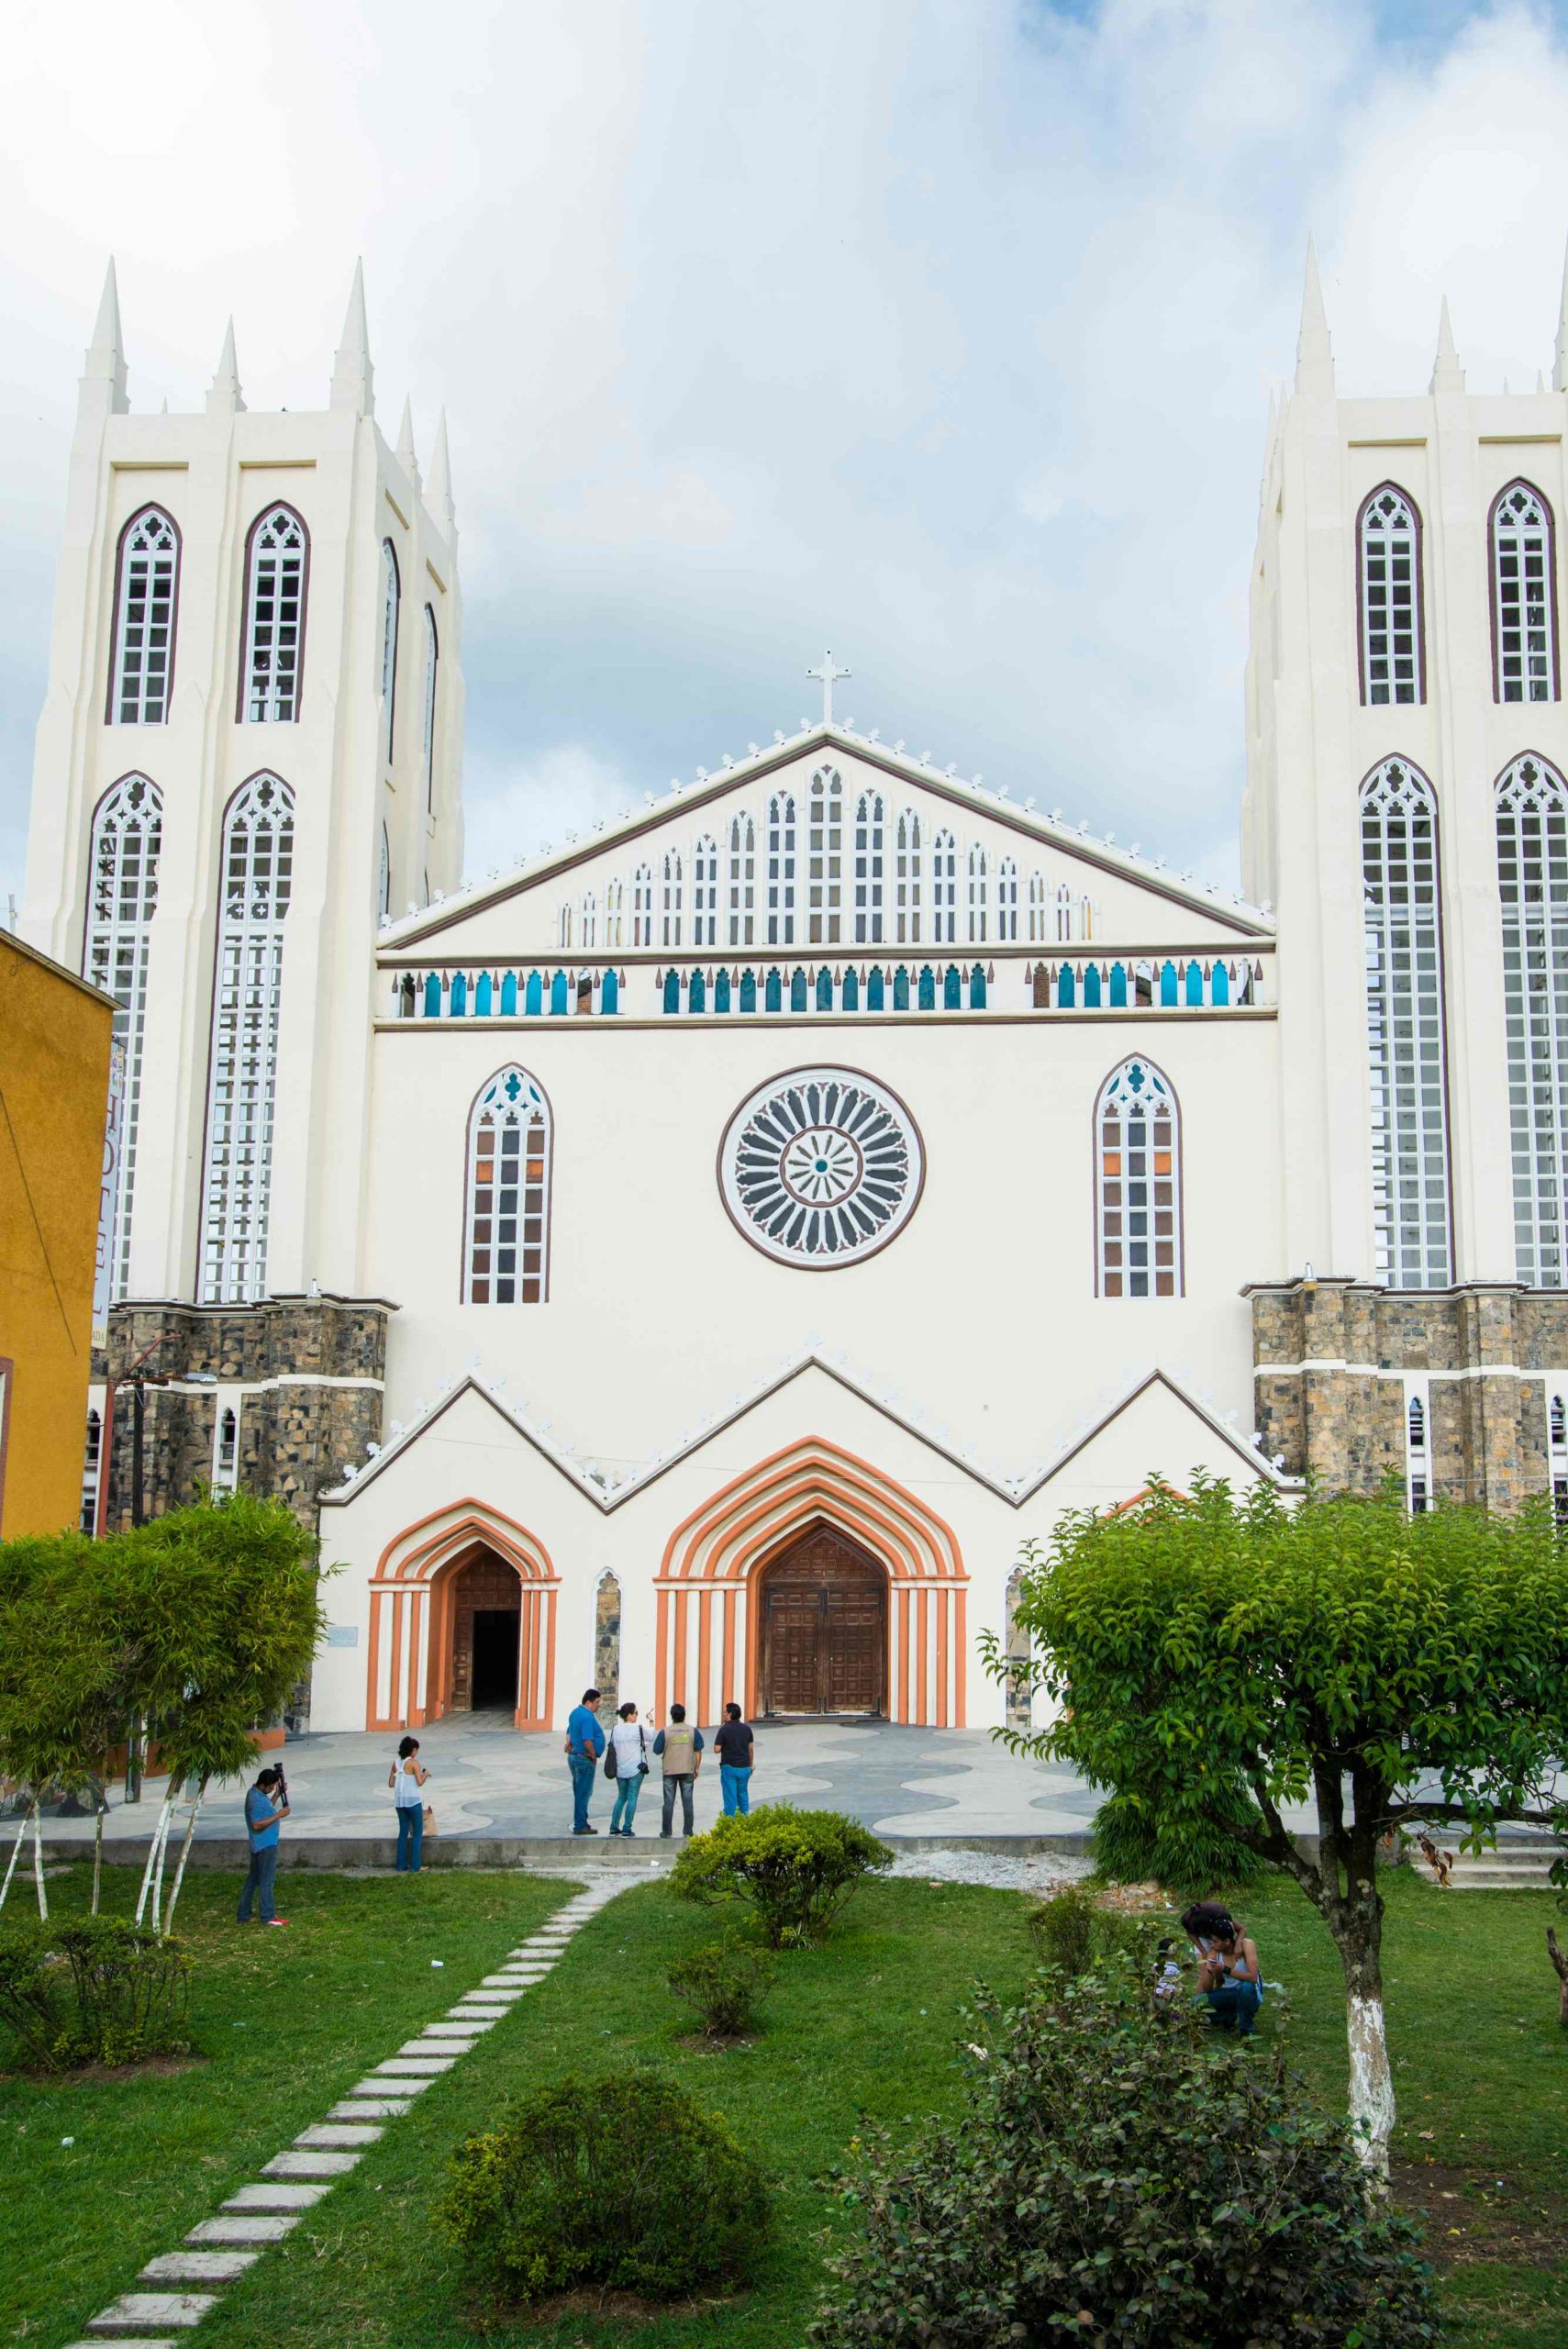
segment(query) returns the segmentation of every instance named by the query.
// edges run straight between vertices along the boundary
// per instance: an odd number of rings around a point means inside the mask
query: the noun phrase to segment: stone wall
[[[1568,1293],[1530,1291],[1510,1285],[1471,1285],[1441,1291],[1397,1291],[1337,1278],[1251,1286],[1257,1423],[1266,1455],[1280,1456],[1288,1474],[1311,1474],[1329,1489],[1371,1493],[1391,1468],[1403,1476],[1406,1467],[1405,1373],[1430,1372],[1428,1447],[1431,1494],[1508,1509],[1550,1487],[1544,1373],[1568,1369]]]

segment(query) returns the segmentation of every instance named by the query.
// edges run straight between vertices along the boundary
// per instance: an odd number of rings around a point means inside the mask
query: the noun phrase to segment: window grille
[[[1498,496],[1492,515],[1492,574],[1495,651],[1495,698],[1500,702],[1548,702],[1558,698],[1553,539],[1551,511],[1540,494],[1524,482],[1515,482]]]
[[[90,1408],[86,1416],[85,1439],[79,1521],[80,1531],[90,1537],[96,1533],[102,1454],[103,1426],[100,1412],[96,1408]]]
[[[422,754],[426,779],[428,812],[434,810],[434,768],[439,657],[439,638],[432,607],[426,605],[424,611],[426,643]]]
[[[1078,938],[1081,942],[1089,942],[1093,940],[1095,922],[1095,902],[1084,893],[1078,901]]]
[[[1527,755],[1507,769],[1496,788],[1496,838],[1502,927],[1517,1278],[1529,1286],[1568,1286],[1568,792],[1560,774],[1543,761]]]
[[[274,774],[251,777],[231,801],[225,826],[202,1209],[201,1297],[204,1303],[249,1303],[264,1296],[284,924],[292,888],[294,795]]]
[[[121,538],[117,584],[117,618],[110,707],[113,721],[124,724],[161,724],[167,719],[175,638],[179,552],[179,540],[171,518],[158,508],[149,508],[131,519]]]
[[[679,949],[682,944],[683,889],[682,863],[679,852],[673,849],[665,852],[662,868],[662,943],[664,950]]]
[[[956,935],[956,844],[951,832],[943,829],[936,834],[933,844],[931,865],[932,939],[938,944],[954,942]]]
[[[573,942],[573,910],[570,902],[562,900],[558,907],[557,927],[558,932],[558,951],[570,952]]]
[[[1016,943],[1018,940],[1018,877],[1017,866],[1011,857],[1003,861],[998,870],[996,897],[996,937],[999,943]]]
[[[795,941],[796,837],[796,814],[794,797],[788,795],[776,795],[769,800],[767,859],[767,944],[790,946]]]
[[[579,911],[580,941],[583,952],[595,952],[597,942],[597,910],[595,894],[589,891],[582,896]]]
[[[480,1092],[469,1119],[466,1224],[463,1245],[463,1301],[479,1305],[539,1304],[547,1300],[551,1126],[550,1106],[542,1088],[528,1073],[514,1064],[499,1071]]]
[[[1419,537],[1416,508],[1403,492],[1387,484],[1365,501],[1360,518],[1360,559],[1362,701],[1368,705],[1413,704],[1424,698],[1420,634]]]
[[[137,1156],[150,928],[156,907],[161,838],[162,794],[144,774],[129,774],[115,784],[100,802],[94,819],[83,960],[83,975],[116,1001],[112,1038],[125,1049],[125,1074],[114,1264],[111,1268],[111,1297],[123,1297],[128,1287]]]
[[[884,941],[884,807],[879,793],[865,793],[858,798],[855,814],[853,890],[854,943],[876,944]]]
[[[1071,942],[1073,936],[1073,896],[1069,885],[1064,882],[1057,885],[1054,895],[1055,918],[1055,935],[1058,942]]]
[[[605,944],[607,951],[617,952],[623,948],[624,896],[624,885],[619,879],[613,879],[606,883],[605,896]]]
[[[1412,1515],[1426,1513],[1430,1502],[1430,1474],[1428,1438],[1428,1400],[1423,1394],[1412,1393],[1407,1397],[1406,1419],[1407,1483],[1408,1507]]]
[[[1549,1460],[1554,1520],[1560,1531],[1568,1530],[1568,1409],[1562,1391],[1549,1394],[1548,1418]]]
[[[1037,870],[1029,874],[1027,888],[1028,942],[1039,944],[1048,941],[1046,905],[1046,887],[1043,874]]]
[[[384,606],[381,689],[382,700],[383,758],[390,765],[394,747],[396,663],[399,621],[400,587],[397,560],[390,539],[383,543],[383,574]]]
[[[717,841],[706,833],[697,841],[693,852],[692,897],[692,942],[695,947],[712,947],[717,944],[718,911],[718,851]]]
[[[247,722],[294,722],[298,716],[306,604],[307,542],[304,523],[288,507],[280,505],[260,518],[250,530],[244,667],[243,708]]]
[[[651,865],[639,865],[635,872],[633,883],[633,949],[648,949],[653,946],[653,874]]]
[[[920,818],[915,811],[906,809],[898,816],[895,836],[896,943],[917,944],[921,941],[922,843]]]
[[[1184,1293],[1180,1123],[1176,1099],[1165,1077],[1147,1061],[1131,1057],[1114,1071],[1101,1089],[1095,1113],[1097,1293],[1106,1297],[1177,1297]]]
[[[213,1490],[233,1492],[238,1482],[239,1436],[239,1415],[234,1408],[226,1408],[217,1415],[213,1475]]]
[[[837,770],[822,769],[812,775],[808,796],[807,890],[808,943],[817,945],[841,942],[843,793],[842,781]]]
[[[751,947],[754,942],[756,860],[754,822],[751,815],[743,811],[732,817],[728,833],[728,944],[733,948]]]
[[[1451,1276],[1446,1088],[1436,801],[1428,779],[1404,760],[1390,759],[1373,772],[1362,790],[1362,841],[1374,1225],[1378,1276],[1396,1287],[1446,1286]]]
[[[982,943],[986,942],[988,921],[988,873],[986,853],[978,842],[970,847],[968,858],[968,942]]]

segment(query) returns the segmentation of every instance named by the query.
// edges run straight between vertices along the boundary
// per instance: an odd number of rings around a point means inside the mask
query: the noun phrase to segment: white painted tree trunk
[[[162,1854],[172,1815],[173,1794],[172,1787],[166,1793],[151,1839],[139,1890],[134,1921],[139,1928],[143,1923],[154,1882],[155,1871],[161,1872]],[[157,1923],[156,1902],[153,1913],[154,1930]]]
[[[41,1837],[41,1813],[39,1804],[35,1800],[31,1812],[34,1851],[34,1875],[39,1920],[47,1921],[49,1912],[47,1891],[44,1878]]]
[[[95,1918],[100,1913],[104,1833],[104,1824],[107,1803],[100,1794],[95,1818],[94,1870],[91,1913]]]
[[[192,1803],[162,1930],[165,1938],[172,1933],[175,1911],[193,1840],[196,1820],[206,1789],[207,1779],[203,1776]]]
[[[1388,2143],[1396,2116],[1396,2101],[1387,2051],[1383,1998],[1352,1989],[1348,1992],[1347,2015],[1350,2065],[1349,2112],[1357,2148],[1373,2192],[1386,2191],[1389,2161]]]
[[[26,1838],[31,1817],[30,1810],[20,1821],[3,1884],[0,1884],[0,1909],[4,1907]]]

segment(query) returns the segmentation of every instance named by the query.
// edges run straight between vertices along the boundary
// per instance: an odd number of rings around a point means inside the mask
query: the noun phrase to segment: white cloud
[[[251,406],[320,402],[354,251],[365,251],[383,420],[411,388],[425,450],[438,405],[449,406],[466,589],[472,863],[582,821],[807,711],[805,667],[830,641],[856,673],[846,712],[1210,873],[1232,858],[1240,790],[1245,591],[1268,383],[1292,363],[1304,230],[1317,222],[1343,389],[1424,386],[1444,286],[1473,384],[1529,380],[1550,353],[1568,185],[1568,61],[1550,17],[1514,7],[1457,19],[1349,0],[1107,0],[1090,19],[1029,0],[801,0],[791,9],[727,8],[717,0],[536,0],[429,13],[407,1],[124,9],[17,7],[0,63],[8,134],[0,161],[0,293],[11,329],[0,363],[0,890],[15,885],[73,385],[108,245],[118,250],[135,403],[198,403],[231,307]]]

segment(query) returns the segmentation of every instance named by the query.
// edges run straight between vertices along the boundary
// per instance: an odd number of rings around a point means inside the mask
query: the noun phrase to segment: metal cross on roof
[[[831,651],[827,651],[820,666],[806,671],[807,676],[821,681],[823,688],[823,724],[831,724],[833,717],[832,703],[833,684],[839,679],[851,676],[849,669],[836,666]]]

